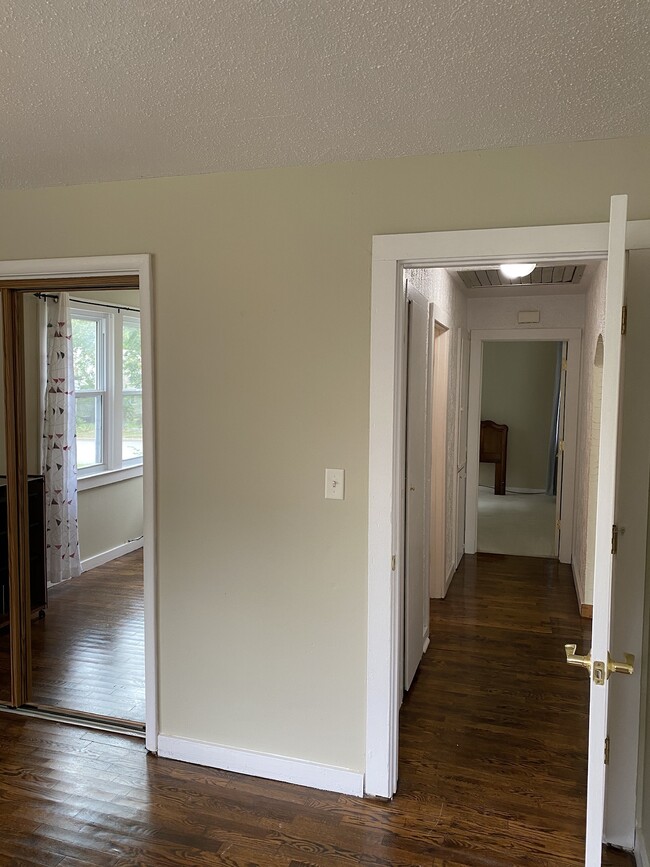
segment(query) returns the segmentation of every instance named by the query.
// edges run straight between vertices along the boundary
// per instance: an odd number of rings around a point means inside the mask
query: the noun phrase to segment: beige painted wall
[[[481,406],[481,418],[508,425],[507,488],[546,491],[556,378],[558,343],[544,341],[484,342]],[[493,487],[495,469],[493,464],[480,464],[479,484]]]
[[[585,294],[563,294],[555,295],[522,296],[489,298],[468,298],[468,326],[470,330],[510,329],[520,331],[524,340],[526,330],[542,328],[583,328],[585,318]],[[539,323],[521,324],[517,321],[519,311],[537,311],[540,315]]]
[[[80,491],[78,495],[78,513],[80,552],[82,561],[106,552],[140,537],[143,532],[143,491],[142,476],[120,482]]]
[[[114,305],[124,304],[124,305],[138,309],[140,308],[140,294],[138,289],[121,289],[119,290],[87,290],[71,293],[71,298],[96,302],[102,302]]]
[[[367,552],[367,485],[371,243],[372,234],[607,220],[610,194],[630,192],[630,218],[650,218],[650,140],[640,138],[298,168],[0,193],[0,257],[5,259],[149,252],[154,254],[158,557],[161,727],[164,733],[362,770],[364,761]],[[345,501],[322,499],[326,466],[347,468]]]

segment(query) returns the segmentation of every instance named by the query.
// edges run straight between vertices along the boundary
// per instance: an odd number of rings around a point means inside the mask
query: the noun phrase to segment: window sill
[[[132,478],[141,477],[143,474],[143,467],[141,463],[140,465],[131,466],[114,470],[103,471],[96,473],[77,477],[77,485],[78,491],[82,491],[106,485],[124,481]]]

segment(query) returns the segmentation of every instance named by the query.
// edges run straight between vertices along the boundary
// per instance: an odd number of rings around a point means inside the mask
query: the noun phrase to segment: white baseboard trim
[[[650,859],[643,831],[640,827],[636,829],[634,854],[637,862],[637,867],[650,867]]]
[[[82,572],[88,571],[143,547],[143,540],[140,539],[128,542],[107,551],[81,561]]]
[[[425,654],[428,649],[430,645],[430,637],[426,636],[423,643],[423,655]]]
[[[545,494],[547,493],[546,489],[531,488],[517,487],[512,487],[508,486],[506,490],[507,493],[535,494]],[[492,492],[494,491],[494,486],[479,485],[480,488],[486,489]]]
[[[363,773],[337,767],[322,765],[304,760],[228,747],[173,736],[159,735],[158,742],[158,752],[159,756],[248,775],[329,791],[363,797],[364,789],[364,777]]]
[[[457,568],[453,563],[445,579],[444,588],[443,599],[446,595],[452,580],[455,574]]]
[[[517,487],[508,487],[506,490],[511,493],[532,494],[546,494],[546,489],[537,489]]]
[[[575,590],[579,609],[583,607],[584,601],[584,594],[582,588],[582,583],[576,571],[575,565],[572,561],[571,567]]]
[[[573,585],[575,588],[576,594],[576,598],[578,601],[578,611],[582,614],[585,608],[585,598],[584,591],[581,584],[580,579],[576,573],[575,563],[571,563],[571,573],[573,576]]]

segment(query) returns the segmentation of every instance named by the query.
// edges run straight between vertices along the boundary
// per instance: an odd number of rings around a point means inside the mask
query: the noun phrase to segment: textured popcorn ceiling
[[[649,0],[317,0],[7,0],[0,6],[0,184],[5,188],[316,163],[634,135],[650,133]]]

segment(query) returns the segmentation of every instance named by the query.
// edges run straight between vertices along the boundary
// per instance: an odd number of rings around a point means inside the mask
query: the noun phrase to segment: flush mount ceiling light
[[[515,279],[527,276],[532,273],[536,266],[536,263],[510,263],[506,264],[500,264],[499,269],[503,275],[509,279]]]

